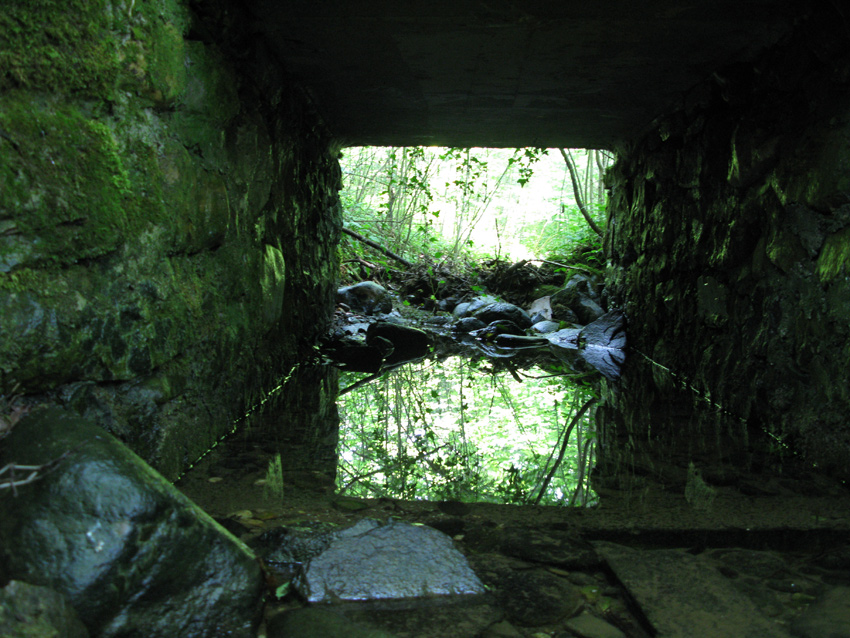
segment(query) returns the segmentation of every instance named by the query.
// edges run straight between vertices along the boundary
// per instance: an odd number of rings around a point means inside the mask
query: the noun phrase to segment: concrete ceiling
[[[604,148],[637,134],[692,86],[728,62],[748,58],[780,38],[790,25],[790,0],[418,0],[247,0],[242,6],[285,67],[309,92],[334,135],[349,145],[429,145],[510,147],[531,146]]]

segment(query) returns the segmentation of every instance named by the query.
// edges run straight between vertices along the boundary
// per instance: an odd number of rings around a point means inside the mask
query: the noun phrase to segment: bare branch
[[[571,179],[574,194],[579,210],[593,231],[601,237],[603,235],[603,231],[591,217],[583,199],[581,195],[581,188],[574,162],[568,150],[560,149],[559,150],[567,166]]]
[[[567,427],[558,456],[551,469],[545,478],[542,484],[539,492],[534,502],[535,505],[539,504],[544,494],[564,457],[571,433],[586,411],[596,402],[596,398],[592,398],[583,405],[574,416]]]

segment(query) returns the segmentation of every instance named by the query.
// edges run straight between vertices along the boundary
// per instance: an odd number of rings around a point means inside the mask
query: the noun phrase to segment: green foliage
[[[527,148],[517,149],[512,157],[508,159],[508,165],[511,166],[515,165],[519,176],[516,181],[521,187],[525,186],[529,181],[533,174],[532,165],[538,162],[543,155],[548,155],[548,150],[543,148]]]
[[[576,205],[563,207],[551,218],[529,223],[523,230],[520,236],[520,242],[535,254],[545,255],[550,258],[561,257],[573,254],[578,246],[591,246],[597,251],[601,251],[602,245],[601,238],[592,231],[581,215]],[[594,218],[598,220],[604,216],[604,207],[595,204],[592,214]],[[586,260],[579,260],[579,264],[592,265]]]
[[[518,384],[485,372],[480,361],[450,359],[439,364],[430,363],[404,368],[340,398],[340,413],[342,418],[338,480],[340,490],[361,497],[388,496],[396,498],[524,503],[532,502],[555,461],[565,427],[591,389],[574,385],[562,378],[547,377]],[[579,467],[590,462],[586,452],[592,447],[592,419],[586,414],[571,436],[568,451],[540,501],[545,504],[586,503],[590,497],[586,472]]]
[[[346,187],[342,194],[345,224],[350,228],[411,261],[420,261],[423,255],[437,262],[457,264],[480,258],[498,258],[505,254],[518,258],[536,258],[567,254],[572,244],[596,241],[574,202],[574,193],[563,161],[546,149],[530,148],[512,150],[408,147],[404,148],[349,148],[342,161]],[[605,196],[599,177],[610,159],[596,151],[572,151],[570,157],[580,161],[576,171],[582,184],[581,197],[599,225],[604,226]],[[342,260],[364,259],[371,262],[387,262],[373,251],[346,240],[342,247]]]

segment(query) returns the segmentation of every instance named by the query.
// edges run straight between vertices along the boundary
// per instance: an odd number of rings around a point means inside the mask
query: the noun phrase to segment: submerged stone
[[[324,551],[307,562],[301,575],[295,582],[296,589],[310,602],[362,601],[388,599],[399,599],[484,593],[484,586],[469,566],[464,556],[453,546],[451,538],[433,528],[394,521],[384,523],[366,519],[339,533]]]
[[[14,579],[49,587],[66,597],[92,633],[103,638],[134,635],[165,638],[221,635],[249,638],[257,624],[263,590],[260,567],[250,551],[114,437],[86,420],[60,409],[42,409],[21,420],[4,440],[0,455],[0,467],[10,463],[43,467],[36,482],[16,487],[17,496],[6,494],[0,500],[0,581]]]

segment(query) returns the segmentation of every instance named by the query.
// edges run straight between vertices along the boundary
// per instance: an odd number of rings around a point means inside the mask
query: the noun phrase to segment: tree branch
[[[568,152],[561,148],[559,150],[567,166],[571,179],[574,194],[579,210],[593,231],[599,236],[603,236],[603,231],[593,219],[592,219],[581,195],[580,186],[577,173],[574,162]]]
[[[596,399],[592,398],[585,403],[571,420],[566,430],[559,454],[550,471],[547,475],[542,484],[539,492],[533,504],[538,505],[556,472],[564,457],[569,440],[572,431],[586,411],[595,403]]]
[[[383,247],[377,243],[343,226],[342,231],[361,242],[373,248],[386,256],[391,258],[401,263],[408,268],[412,267],[413,264],[395,253]]]

